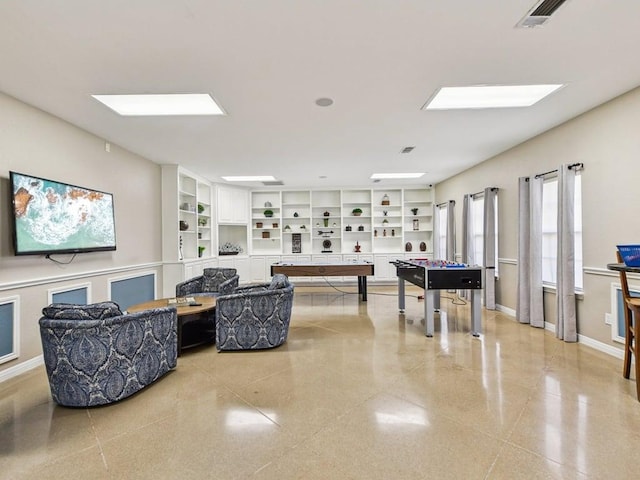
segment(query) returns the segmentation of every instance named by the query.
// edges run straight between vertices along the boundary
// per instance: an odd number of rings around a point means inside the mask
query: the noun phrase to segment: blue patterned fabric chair
[[[237,288],[232,294],[218,296],[216,302],[216,344],[218,351],[232,350],[264,349],[279,346],[287,340],[293,301],[294,287],[285,275],[276,274],[270,283],[248,285]]]
[[[43,309],[43,316],[39,321],[44,360],[53,399],[60,405],[72,407],[86,407],[106,404],[118,401],[135,393],[161,377],[177,365],[177,313],[175,307],[165,307],[127,314],[123,314],[115,302],[103,302],[89,305],[53,304]]]
[[[216,296],[233,292],[239,283],[239,277],[235,268],[205,268],[202,275],[183,282],[176,285],[176,296]]]

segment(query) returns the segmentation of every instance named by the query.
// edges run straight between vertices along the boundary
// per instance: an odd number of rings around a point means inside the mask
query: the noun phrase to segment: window
[[[472,246],[475,263],[480,266],[484,266],[484,210],[485,198],[484,194],[477,194],[473,196],[471,208],[472,222],[473,246]],[[494,259],[495,275],[498,276],[498,224],[497,219],[498,215],[497,208],[497,197],[496,195],[494,208],[496,213],[495,232],[495,252],[496,258]]]
[[[447,257],[446,253],[447,243],[447,216],[448,218],[447,209],[447,204],[444,204],[438,207],[438,251],[434,252],[436,260],[445,260]]]
[[[484,243],[484,195],[476,195],[473,196],[471,208],[472,222],[473,245],[471,249],[473,252],[473,259],[478,266],[484,266],[484,257],[483,253]]]
[[[557,178],[550,178],[543,183],[542,230],[542,278],[544,283],[554,285],[556,284],[557,254],[557,213],[558,185]],[[582,269],[583,265],[582,252],[582,224],[581,191],[581,177],[579,173],[575,177],[575,238],[575,286],[577,290],[582,290],[583,286]]]

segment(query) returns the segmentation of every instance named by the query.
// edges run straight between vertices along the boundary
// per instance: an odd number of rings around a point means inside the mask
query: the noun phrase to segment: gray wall
[[[640,115],[640,87],[448,180],[437,185],[436,194],[438,203],[452,199],[456,201],[457,252],[461,251],[461,230],[462,201],[464,193],[475,193],[488,186],[499,187],[499,257],[507,261],[500,264],[500,279],[497,286],[497,303],[515,311],[516,304],[517,264],[517,178],[554,169],[561,163],[583,162],[585,167],[582,174],[583,214],[584,297],[578,301],[579,334],[619,349],[620,344],[612,342],[610,327],[604,323],[604,314],[610,311],[610,285],[618,282],[618,277],[606,269],[606,264],[614,262],[616,245],[622,243],[640,243],[640,222],[636,222],[640,187],[640,136],[638,132],[638,119]],[[550,307],[556,303],[554,293],[545,293],[545,304]],[[553,308],[549,307],[547,321],[555,322]]]
[[[139,271],[157,271],[158,291],[161,291],[161,174],[159,166],[112,144],[110,153],[105,152],[105,141],[62,120],[0,93],[0,298],[20,296],[20,358],[0,365],[0,372],[42,354],[37,321],[48,297],[48,289],[91,282],[92,301],[106,300],[108,294],[108,279],[135,274]],[[117,243],[117,251],[80,254],[68,265],[58,265],[40,256],[14,257],[11,240],[9,174],[11,170],[113,193],[114,197]],[[65,254],[58,259],[65,261],[71,257]]]

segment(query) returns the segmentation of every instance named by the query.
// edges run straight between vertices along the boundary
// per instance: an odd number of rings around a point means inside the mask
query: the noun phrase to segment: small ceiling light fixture
[[[231,182],[272,182],[277,180],[274,176],[222,176],[221,178],[226,181]]]
[[[122,116],[134,116],[211,115],[226,115],[222,109],[209,94],[125,94],[123,95],[93,95],[91,96]]]
[[[335,102],[330,98],[322,97],[324,98],[319,98],[315,101],[316,105],[320,106],[321,107],[326,107],[330,106]]]
[[[423,177],[422,176],[426,173],[375,173],[371,175],[370,179],[410,179]]]
[[[561,88],[563,84],[543,84],[539,85],[485,85],[462,87],[441,87],[421,109],[425,110],[473,109],[524,107],[532,105]]]

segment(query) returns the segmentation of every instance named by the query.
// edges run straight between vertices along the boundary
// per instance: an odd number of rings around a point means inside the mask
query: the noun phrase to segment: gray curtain
[[[530,178],[530,224],[529,256],[530,274],[529,278],[530,294],[530,324],[535,327],[544,328],[544,314],[543,293],[542,270],[542,208],[543,186],[544,178]]]
[[[455,261],[455,218],[454,213],[455,201],[450,200],[447,205],[447,221],[446,228],[447,226],[446,243],[446,260],[451,261]]]
[[[440,208],[438,205],[434,205],[433,210],[433,230],[432,234],[433,238],[433,259],[438,261],[440,250]]]
[[[518,267],[517,286],[517,294],[516,317],[520,323],[530,323],[530,268],[529,264],[530,256],[530,188],[529,177],[520,177],[518,180],[518,226],[517,249],[517,263]]]
[[[497,188],[490,187],[484,189],[483,245],[483,260],[485,276],[484,289],[484,305],[486,309],[492,310],[496,310],[495,293],[496,267],[496,235],[497,213]]]
[[[575,293],[575,180],[575,169],[571,169],[566,165],[561,165],[558,169],[558,185],[557,268],[557,292],[556,296],[557,308],[556,337],[568,342],[577,342],[577,335]]]
[[[473,220],[472,211],[473,194],[465,194],[463,200],[462,223],[462,262],[471,265],[476,265],[474,246],[473,243]],[[470,290],[459,290],[459,296],[467,300],[470,300]]]
[[[534,178],[520,177],[518,185],[519,210],[518,223],[518,273],[517,296],[517,320],[522,323],[528,323],[533,327],[544,328],[543,286],[542,281],[542,198],[543,178]]]

